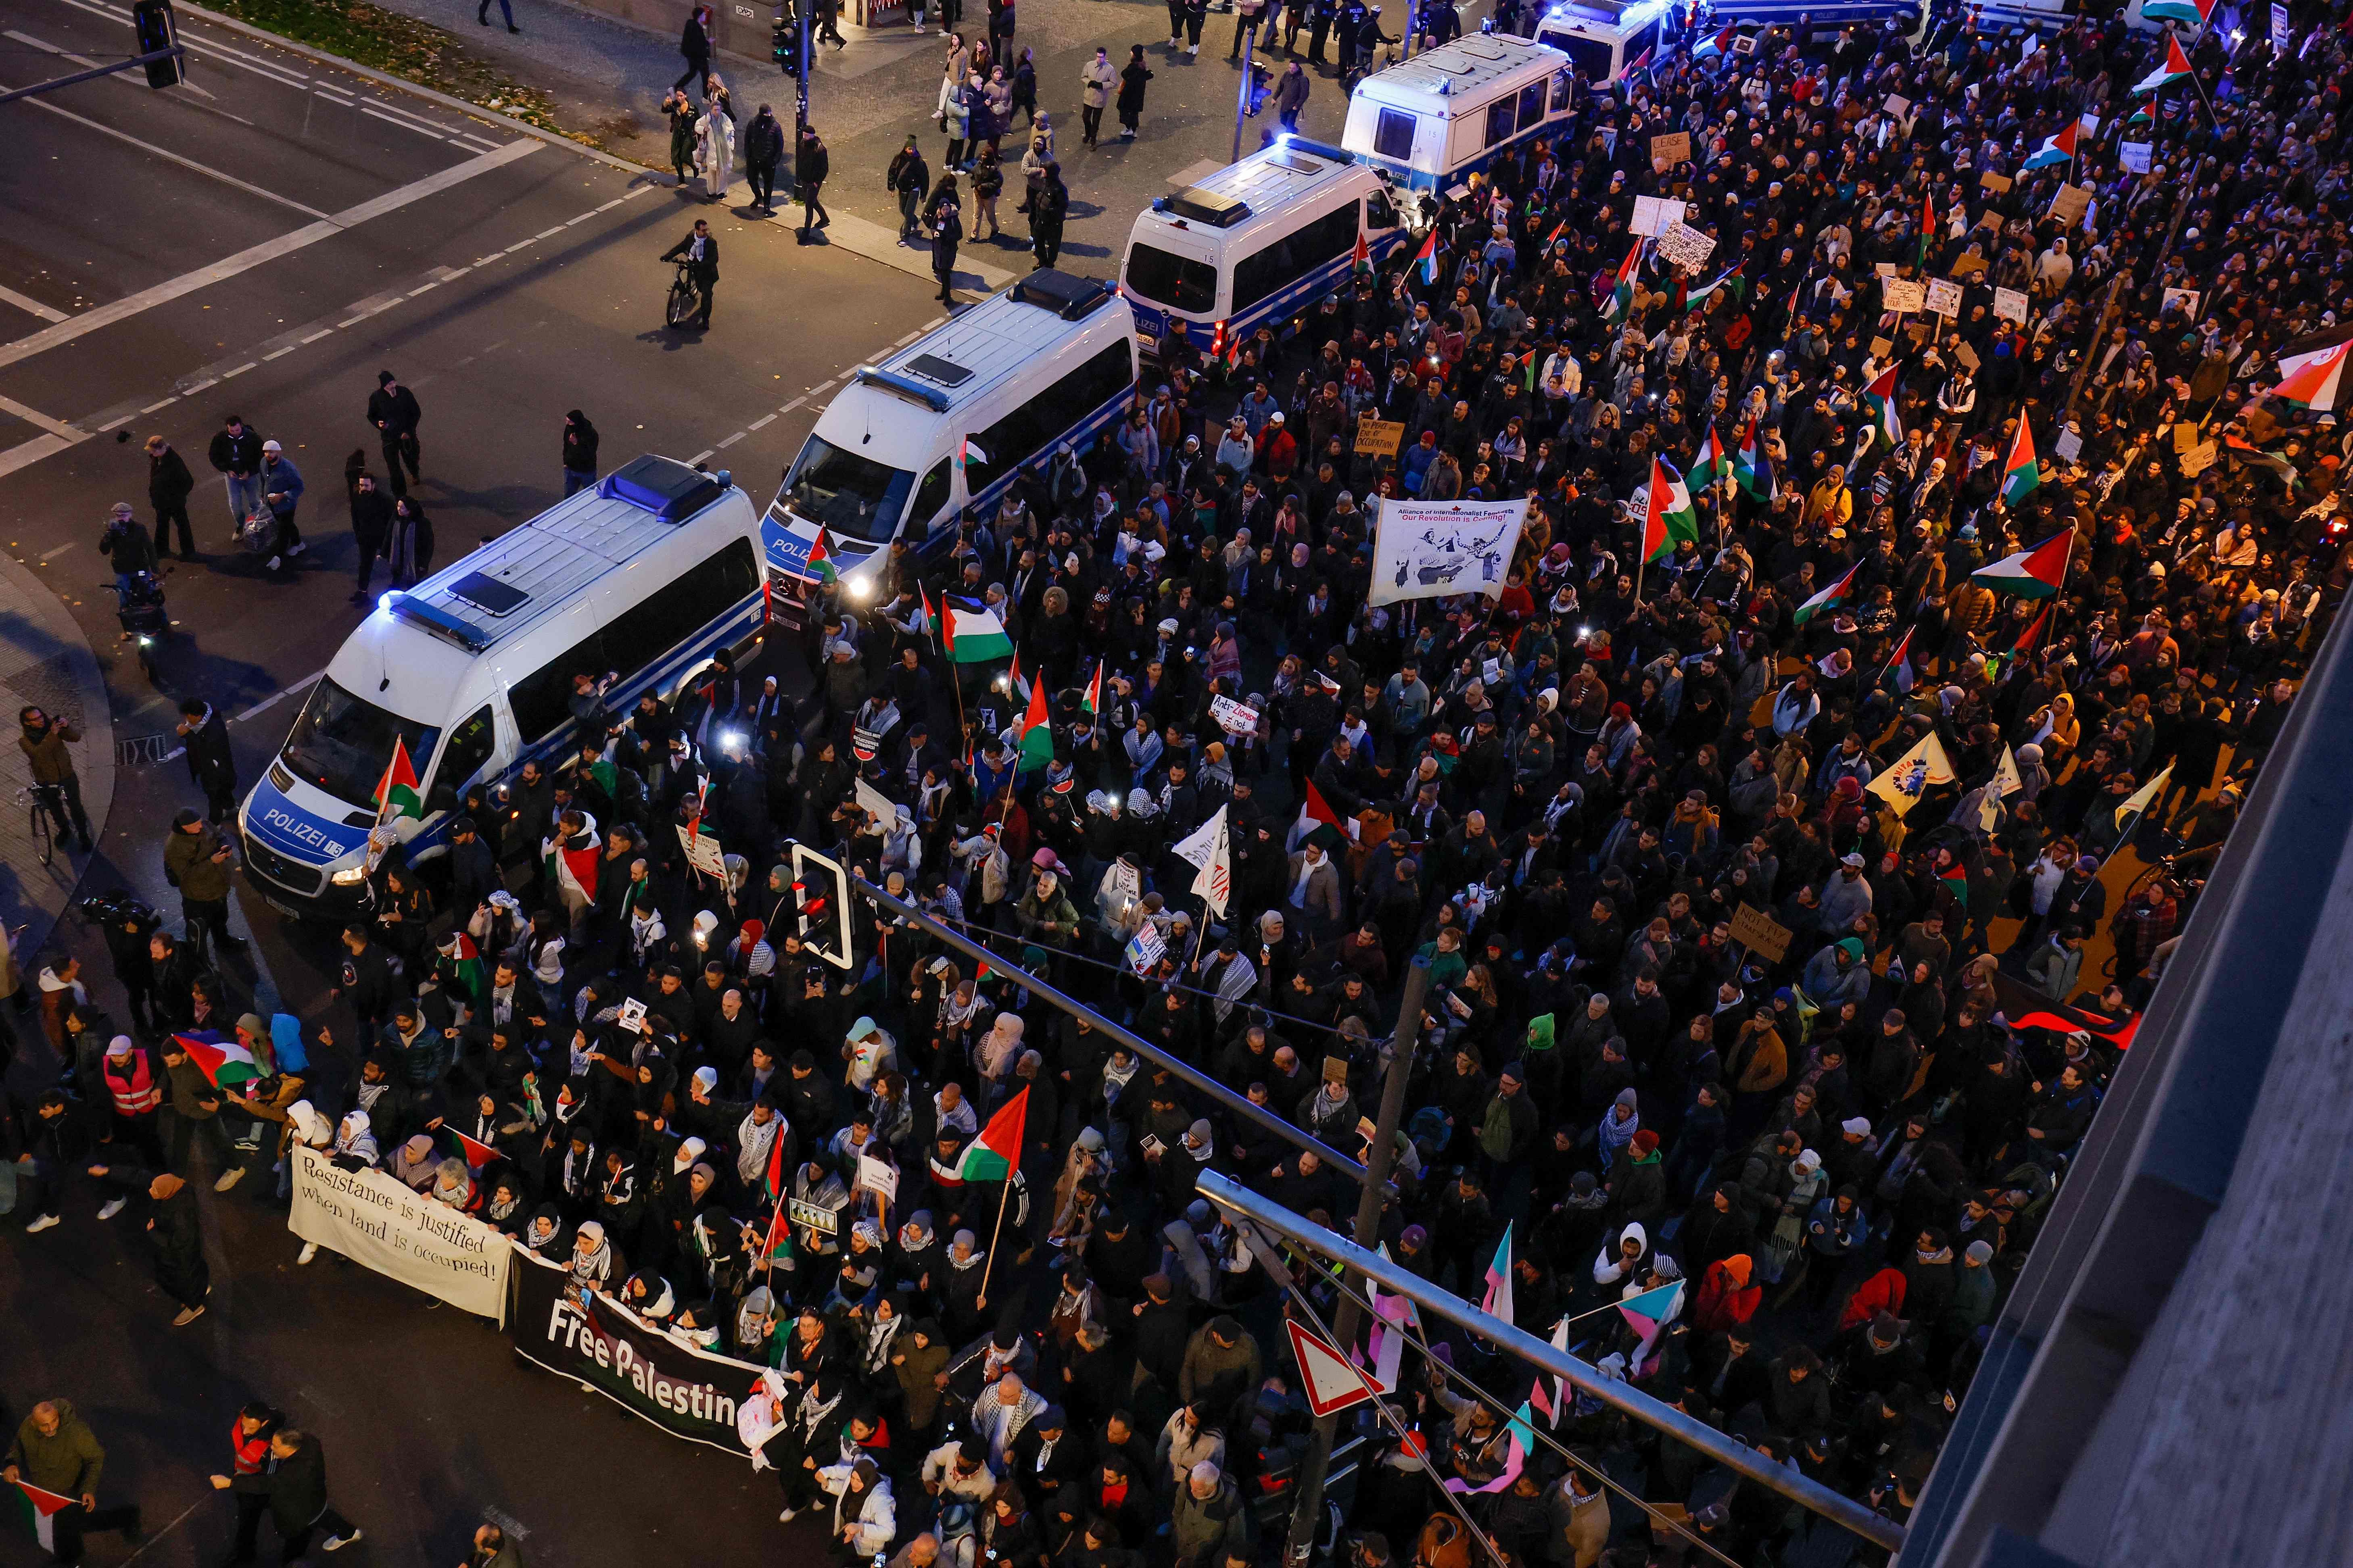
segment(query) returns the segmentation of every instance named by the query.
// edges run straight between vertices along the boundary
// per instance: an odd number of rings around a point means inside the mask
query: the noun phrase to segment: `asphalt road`
[[[299,710],[300,692],[356,622],[341,471],[354,448],[382,467],[362,412],[380,368],[393,369],[423,403],[424,501],[444,562],[558,500],[562,416],[579,406],[599,425],[607,468],[648,450],[730,467],[762,501],[844,373],[939,319],[924,281],[788,236],[566,151],[461,119],[281,51],[189,28],[199,93],[101,79],[0,110],[0,543],[58,593],[109,670],[121,782],[83,891],[131,886],[177,915],[157,868],[164,825],[200,796],[170,751],[178,697],[198,694],[227,713],[242,779],[258,777]],[[237,1404],[265,1396],[322,1435],[338,1506],[369,1534],[342,1563],[459,1563],[471,1525],[491,1508],[520,1525],[534,1563],[639,1563],[653,1551],[741,1559],[789,1540],[818,1552],[815,1525],[778,1526],[775,1487],[741,1464],[668,1437],[551,1374],[515,1364],[493,1330],[328,1257],[298,1270],[295,1242],[249,1182],[225,1198],[204,1194],[216,1293],[198,1326],[170,1331],[134,1236],[96,1220],[97,1194],[70,1193],[62,1227],[32,1237],[0,1221],[0,1394],[13,1421],[37,1397],[73,1398],[111,1448],[107,1498],[140,1501],[157,1537],[137,1555],[146,1563],[217,1562],[233,1514],[206,1486]],[[142,440],[163,434],[195,469],[199,563],[169,563],[172,634],[152,687],[121,647],[96,538],[111,501],[144,502]],[[310,484],[299,521],[313,548],[275,578],[227,548],[228,510],[204,449],[232,408],[284,446]],[[0,0],[0,81],[14,87],[129,51],[125,13],[82,0]],[[259,939],[230,983],[310,1018],[324,1008],[326,932],[292,927],[242,895],[238,921]],[[723,256],[713,331],[676,335],[659,325],[670,269],[656,261],[694,216],[711,216]],[[57,939],[84,958],[98,1004],[121,1006],[100,945],[70,916]],[[31,1028],[11,1087],[38,1083],[47,1054]],[[101,1568],[131,1559],[132,1548],[100,1536],[89,1559]]]

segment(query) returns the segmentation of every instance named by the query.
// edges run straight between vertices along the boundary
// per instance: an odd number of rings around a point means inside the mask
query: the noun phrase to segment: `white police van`
[[[987,517],[1024,469],[1043,468],[1065,443],[1082,454],[1125,414],[1136,379],[1134,320],[1126,302],[1104,281],[1040,268],[871,366],[859,367],[819,417],[761,523],[776,619],[801,626],[822,579],[810,559],[822,531],[826,559],[853,608],[874,603],[892,541],[902,537],[925,554],[949,547],[965,508]]]
[[[576,749],[573,676],[619,673],[606,705],[626,713],[646,691],[667,696],[684,687],[722,648],[748,653],[763,623],[760,515],[726,473],[708,474],[665,457],[644,456],[404,592],[390,592],[351,635],[311,692],[280,752],[238,810],[248,880],[274,908],[290,915],[348,915],[363,907],[366,839],[378,813],[373,800],[400,741],[421,784],[426,815],[396,823],[412,863],[443,853],[459,795],[470,783],[496,784],[533,758],[551,769]]]
[[[1143,351],[1155,353],[1171,334],[1185,337],[1204,353],[1216,358],[1267,323],[1280,328],[1346,282],[1360,240],[1374,266],[1405,241],[1406,230],[1382,178],[1345,150],[1289,135],[1154,204],[1134,224],[1122,269],[1122,289],[1133,307]]]
[[[1500,156],[1539,136],[1562,134],[1572,121],[1572,73],[1567,55],[1543,44],[1501,33],[1464,37],[1360,79],[1350,97],[1342,145],[1421,201],[1451,189]]]
[[[1563,53],[1589,85],[1599,86],[1614,80],[1646,53],[1655,50],[1663,39],[1671,8],[1665,0],[1574,0],[1544,11],[1534,33],[1536,42]]]

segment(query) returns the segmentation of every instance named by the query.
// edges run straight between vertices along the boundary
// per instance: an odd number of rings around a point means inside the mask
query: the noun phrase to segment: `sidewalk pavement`
[[[1068,270],[1111,278],[1136,215],[1156,197],[1230,161],[1240,68],[1226,58],[1235,26],[1230,15],[1210,15],[1198,57],[1168,50],[1166,6],[1155,0],[1022,0],[1014,48],[1034,51],[1041,106],[1056,126],[1057,152],[1072,195],[1060,264]],[[473,0],[379,0],[380,5],[448,28],[463,47],[554,98],[565,128],[595,135],[610,151],[659,171],[669,171],[668,128],[659,103],[683,68],[673,26],[642,28],[555,0],[515,0],[519,35],[507,34],[494,3],[487,28],[476,23]],[[830,151],[828,243],[928,276],[928,250],[897,243],[898,212],[882,178],[908,132],[915,132],[936,181],[946,142],[935,112],[945,48],[936,28],[920,36],[906,25],[871,30],[842,23],[846,47],[817,49],[810,117]],[[1140,42],[1153,73],[1136,141],[1119,142],[1115,111],[1106,111],[1103,139],[1095,150],[1080,147],[1080,73],[1101,45],[1118,68]],[[1019,124],[999,145],[1008,167],[1001,239],[966,243],[959,261],[981,286],[995,289],[1029,269],[1028,227],[1014,213],[1023,192],[1018,163],[1029,132]],[[796,85],[771,62],[723,54],[714,63],[745,120],[765,102],[789,123]],[[1318,76],[1300,123],[1303,135],[1336,142],[1345,110],[1336,78]],[[1243,151],[1254,150],[1275,127],[1271,113],[1245,121]],[[986,32],[986,8],[972,1],[959,27],[968,38]],[[800,208],[781,203],[773,223],[799,225]],[[748,205],[739,166],[730,207]],[[1289,58],[1278,49],[1267,61],[1277,74]],[[966,233],[977,227],[967,198]]]
[[[9,719],[28,703],[72,721],[82,738],[69,744],[84,806],[102,854],[116,784],[114,731],[108,693],[97,657],[58,595],[79,571],[93,570],[90,559],[69,545],[61,565],[37,570],[0,552],[0,700]],[[0,922],[26,928],[10,944],[28,984],[36,984],[44,947],[67,909],[90,858],[59,843],[48,866],[42,865],[28,831],[30,773],[26,752],[13,741],[0,750]]]

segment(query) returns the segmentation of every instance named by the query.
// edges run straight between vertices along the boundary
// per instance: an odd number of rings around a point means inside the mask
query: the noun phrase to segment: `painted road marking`
[[[0,301],[51,322],[62,322],[69,319],[67,314],[29,297],[10,289],[0,288]]]
[[[31,105],[135,147],[146,153],[220,183],[317,219],[327,220],[330,215],[261,186],[248,183],[201,162],[182,155],[37,97],[22,100]]]
[[[0,395],[0,410],[35,426],[50,435],[69,439],[79,439],[83,433],[72,426],[40,413]]]
[[[306,689],[323,677],[326,672],[324,668],[282,689],[231,719],[228,722],[240,722],[252,719],[293,693]]]
[[[780,416],[773,413],[751,424],[748,427],[749,431],[756,432],[776,419]]]

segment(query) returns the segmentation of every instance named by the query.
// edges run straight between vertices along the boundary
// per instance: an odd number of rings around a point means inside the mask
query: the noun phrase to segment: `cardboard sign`
[[[2012,188],[2013,183],[2011,177],[1990,170],[1981,173],[1979,179],[1980,188],[1997,195],[2006,193]]]
[[[1881,261],[1874,264],[1875,275],[1883,279],[1894,279],[1897,274],[1897,268],[1894,262]]]
[[[1979,357],[1974,348],[1964,340],[1954,344],[1955,356],[1973,374],[1979,367]]]
[[[1351,1064],[1347,1058],[1328,1056],[1323,1060],[1322,1076],[1324,1082],[1335,1082],[1345,1084],[1349,1077]]]
[[[2086,187],[2063,183],[2054,194],[2046,216],[2057,221],[2063,226],[2072,226],[2082,220],[2088,209],[2092,199],[2092,192]]]
[[[724,879],[726,872],[721,843],[715,837],[692,830],[687,825],[680,824],[675,829],[691,868],[701,874]]]
[[[878,825],[888,825],[895,820],[898,808],[895,803],[865,779],[860,778],[854,781],[854,795],[857,805],[875,817]]]
[[[1947,279],[1933,279],[1926,283],[1926,306],[1928,310],[1949,319],[1957,318],[1960,312],[1962,302],[1962,290],[1960,286]]]
[[[2209,440],[2200,444],[2179,458],[2179,470],[2185,478],[2194,477],[2214,465],[2218,456],[2218,447],[2214,441]]]
[[[1141,899],[1143,890],[1140,868],[1124,858],[1114,860],[1107,870],[1103,886],[1122,900],[1130,902]]]
[[[1706,263],[1716,245],[1715,238],[1679,221],[1668,227],[1659,237],[1659,252],[1668,262],[1689,272],[1695,272]]]
[[[2130,173],[2146,174],[2150,171],[2153,144],[2146,142],[2122,142],[2118,147],[2118,159],[2122,167]]]
[[[1883,336],[1874,336],[1871,341],[1869,346],[1869,354],[1873,360],[1883,360],[1892,351],[1894,346],[1893,340]]]
[[[1745,56],[1754,54],[1758,47],[1755,35],[1743,34],[1736,37],[1732,47],[1735,54]]]
[[[1923,309],[1926,294],[1923,284],[1915,280],[1890,279],[1883,283],[1883,306],[1886,310],[1899,314],[1916,312]]]
[[[2202,295],[2200,291],[2170,287],[2163,290],[2160,308],[2161,311],[2179,304],[2187,319],[2193,321],[2199,316]]]
[[[1361,416],[1356,430],[1354,452],[1383,458],[1395,457],[1401,447],[1405,426],[1402,422],[1388,422],[1370,416]]]
[[[2009,320],[2022,325],[2027,321],[2030,302],[2029,296],[2023,292],[1996,286],[1993,295],[1993,312],[1997,317]]]
[[[1130,966],[1139,977],[1147,977],[1166,951],[1166,940],[1156,926],[1147,922],[1137,931],[1125,946],[1125,956]]]
[[[1952,263],[1951,274],[1955,279],[1965,280],[1984,272],[1989,267],[1988,259],[1983,256],[1972,253],[1966,253]]]
[[[1883,108],[1884,111],[1908,125],[1912,118],[1913,101],[1900,95],[1889,94],[1883,101]]]
[[[1771,963],[1782,963],[1794,934],[1790,930],[1773,920],[1770,915],[1745,902],[1738,907],[1730,924],[1731,938]]]
[[[830,1236],[838,1233],[838,1209],[795,1198],[787,1200],[788,1218],[791,1224]]]
[[[2177,424],[2171,428],[2173,451],[2178,455],[2186,454],[2195,448],[2200,439],[2199,425],[2185,421]]]
[[[899,1186],[901,1173],[888,1163],[869,1155],[860,1154],[856,1187],[880,1194],[886,1203],[895,1200]]]
[[[1672,225],[1682,222],[1686,214],[1686,205],[1680,200],[1638,195],[1635,199],[1634,212],[1630,228],[1638,236],[1657,237]]]
[[[1255,734],[1259,719],[1258,710],[1232,699],[1219,695],[1211,699],[1211,714],[1214,721],[1229,734]]]
[[[1689,133],[1684,131],[1651,136],[1650,142],[1650,153],[1654,163],[1663,161],[1671,165],[1689,160],[1691,153],[1691,141]]]

